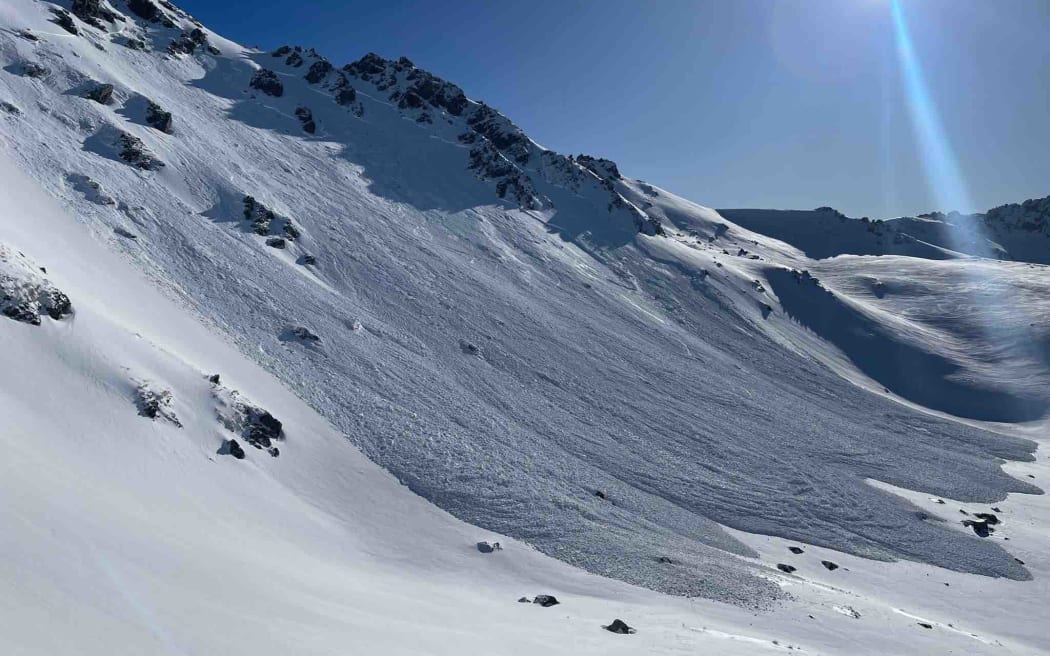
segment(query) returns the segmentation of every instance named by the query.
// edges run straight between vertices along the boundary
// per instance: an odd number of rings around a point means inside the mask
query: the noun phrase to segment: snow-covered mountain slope
[[[892,254],[931,259],[949,259],[964,254],[987,258],[1044,264],[1050,264],[1050,196],[996,207],[982,214],[965,215],[957,212],[935,212],[914,217],[903,217],[886,220],[852,219],[828,206],[809,211],[737,209],[719,210],[721,215],[739,225],[792,244],[813,258],[821,259],[843,254],[876,255]]]
[[[57,535],[128,534],[170,570],[126,594],[126,605],[111,610],[113,591],[84,611],[123,616],[187,653],[222,651],[223,642],[193,643],[207,625],[192,596],[235,556],[277,575],[256,590],[241,562],[214,625],[321,614],[295,626],[318,631],[317,654],[360,626],[331,620],[346,613],[386,617],[402,602],[433,626],[487,617],[493,633],[457,625],[488,646],[533,629],[503,603],[512,588],[542,585],[594,598],[577,607],[604,614],[611,599],[630,599],[640,614],[667,630],[647,646],[664,651],[747,637],[746,622],[766,641],[774,629],[817,651],[924,653],[934,642],[885,632],[911,616],[894,614],[909,587],[893,577],[933,576],[954,588],[918,593],[907,611],[939,617],[929,640],[979,653],[985,643],[940,628],[964,619],[973,632],[1026,652],[1046,648],[1028,623],[1033,600],[1046,595],[1045,511],[1033,462],[1050,400],[1046,355],[1050,281],[1043,266],[909,257],[814,258],[787,235],[765,236],[655,187],[622,177],[611,161],[558,155],[533,143],[506,118],[408,62],[371,56],[339,69],[307,49],[249,50],[220,38],[173,7],[144,0],[58,5],[22,0],[0,4],[0,143],[5,155],[60,205],[51,224],[35,226],[39,203],[9,204],[0,241],[60,274],[45,282],[70,297],[76,316],[36,328],[0,316],[0,335],[14,335],[10,371],[41,363],[42,379],[6,378],[4,396],[21,431],[45,445],[25,456],[45,463],[60,450],[58,501]],[[737,609],[701,602],[722,628],[697,633],[690,604],[577,572],[505,539],[524,555],[490,574],[471,545],[479,533],[427,506],[362,459],[350,442],[415,492],[456,516],[595,573],[662,591],[766,609],[793,594],[801,602],[758,621]],[[142,537],[141,506],[93,502],[78,491],[98,486],[176,516],[171,533],[219,532],[198,546]],[[42,523],[26,521],[11,543],[26,556],[10,569],[7,585],[35,589],[61,551],[40,551]],[[797,558],[795,574],[772,569],[788,562],[782,537],[849,567],[850,578]],[[879,619],[862,624],[810,624],[813,610],[868,604]],[[531,643],[602,651],[606,643],[567,624]],[[269,615],[241,609],[233,597],[248,594],[263,609],[299,568],[311,575]],[[267,445],[253,432],[255,403],[285,422],[286,440]],[[973,595],[993,588],[1017,621],[983,617]],[[18,475],[4,494],[34,499],[49,480]],[[335,606],[344,586],[386,591],[378,612],[359,593]],[[946,498],[969,515],[939,513],[909,489]],[[70,435],[92,410],[106,421],[83,441]],[[998,530],[974,514],[998,502],[1009,519]],[[983,312],[982,295],[1007,294],[1024,302]],[[484,589],[467,605],[440,613],[465,587]],[[132,441],[144,420],[167,446]],[[365,640],[378,646],[395,625],[382,621]],[[420,641],[396,645],[407,650],[434,642],[414,623]],[[38,390],[57,377],[64,380],[38,405]],[[186,614],[194,621],[176,632],[169,618]],[[122,544],[109,537],[103,552],[110,559]],[[198,577],[178,584],[180,562]],[[26,652],[48,651],[20,633]],[[233,430],[248,458],[234,458]],[[773,646],[742,642],[741,654]],[[154,405],[152,424],[136,413]],[[205,377],[221,370],[221,389]],[[104,480],[114,462],[122,476]],[[171,482],[143,493],[149,481]]]

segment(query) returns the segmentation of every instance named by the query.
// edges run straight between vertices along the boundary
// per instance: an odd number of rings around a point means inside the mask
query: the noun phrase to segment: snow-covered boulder
[[[72,313],[72,306],[69,298],[48,280],[44,271],[23,254],[0,243],[0,314],[14,320],[34,325],[40,325],[42,316],[47,315],[56,321]]]

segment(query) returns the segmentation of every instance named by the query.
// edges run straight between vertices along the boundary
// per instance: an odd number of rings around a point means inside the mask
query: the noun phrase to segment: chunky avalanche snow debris
[[[1032,443],[915,410],[901,400],[960,414],[976,408],[1007,421],[1046,411],[1050,381],[1042,359],[1002,357],[974,318],[971,271],[987,271],[978,299],[1017,287],[1021,311],[994,316],[1015,343],[1046,344],[1047,289],[1045,270],[1012,263],[952,259],[938,233],[969,224],[952,215],[889,221],[853,221],[831,210],[790,214],[740,210],[740,223],[628,177],[613,164],[592,156],[568,157],[538,146],[507,118],[405,59],[388,60],[374,54],[330,71],[309,48],[281,48],[274,56],[223,42],[223,56],[174,62],[163,46],[194,29],[190,20],[168,3],[132,0],[119,36],[155,42],[154,52],[94,47],[95,31],[73,16],[87,38],[69,38],[48,22],[47,3],[14,3],[18,24],[3,25],[3,68],[31,59],[51,67],[53,84],[0,74],[0,95],[26,112],[19,120],[0,119],[0,133],[38,182],[77,212],[85,230],[110,238],[116,226],[134,226],[138,238],[126,254],[319,411],[361,449],[417,493],[465,520],[527,541],[542,551],[594,572],[670,592],[762,606],[784,594],[755,563],[726,554],[756,555],[722,525],[881,559],[911,558],[966,572],[1023,579],[1030,573],[1006,552],[1010,542],[978,539],[959,525],[917,516],[914,507],[872,480],[952,498],[989,501],[1038,488],[1003,473],[1002,459],[1031,460]],[[155,99],[179,118],[179,135],[171,140],[140,126],[127,128],[164,151],[165,174],[145,176],[97,157],[119,158],[121,138],[98,125],[117,120],[110,109],[64,93],[95,77],[119,82],[121,96]],[[1032,261],[1047,257],[1040,201],[991,213],[1002,257]],[[66,172],[90,173],[117,205],[97,207]],[[310,327],[325,347],[281,342],[290,321]],[[306,139],[294,110],[303,105],[326,139]],[[237,440],[245,442],[243,413],[233,412]],[[325,267],[291,266],[307,252]],[[29,27],[45,38],[31,43],[14,31]],[[831,257],[843,251],[887,254],[891,257]],[[294,207],[296,238],[279,213]],[[278,212],[241,200],[248,190]],[[267,238],[285,239],[285,251],[266,249]],[[766,227],[783,241],[749,231],[749,225]],[[223,230],[211,222],[227,221],[243,230]]]
[[[33,264],[25,255],[0,243],[0,314],[14,320],[40,326],[42,316],[47,315],[56,321],[72,313],[72,306],[68,297],[50,283],[41,269]]]

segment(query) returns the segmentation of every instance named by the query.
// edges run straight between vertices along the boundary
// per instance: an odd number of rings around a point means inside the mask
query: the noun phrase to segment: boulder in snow
[[[150,101],[147,106],[145,119],[148,124],[158,130],[165,133],[172,133],[173,129],[173,118],[171,112],[164,111],[161,107],[154,102]]]
[[[552,595],[536,595],[533,600],[532,603],[540,605],[542,607],[552,607],[561,603]]]
[[[268,95],[276,97],[282,96],[284,91],[282,83],[274,71],[267,69],[259,69],[253,75],[250,82],[250,86]]]
[[[603,627],[608,631],[613,633],[627,635],[636,633],[636,630],[628,625],[621,619],[615,619],[608,625]]]
[[[107,105],[111,103],[114,90],[114,86],[111,84],[99,84],[86,92],[85,97],[98,103],[103,105]]]
[[[163,419],[178,427],[183,426],[177,418],[172,407],[172,393],[168,390],[162,389],[150,383],[141,383],[135,391],[135,400],[140,416],[152,419]]]
[[[46,315],[55,320],[59,320],[72,313],[72,306],[68,296],[53,286],[47,278],[41,267],[37,267],[21,253],[0,244],[0,314],[14,320],[34,325],[40,325],[42,316]]]

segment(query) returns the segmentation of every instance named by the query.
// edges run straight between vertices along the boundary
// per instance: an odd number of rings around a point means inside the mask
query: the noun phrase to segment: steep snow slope
[[[714,602],[665,596],[578,571],[514,541],[460,523],[415,496],[356,451],[339,432],[194,317],[190,307],[163,294],[90,230],[48,198],[5,158],[0,158],[0,244],[48,272],[19,271],[19,279],[43,280],[72,299],[73,316],[44,317],[39,326],[2,317],[3,373],[0,384],[5,459],[0,467],[0,590],[0,629],[6,654],[22,655],[225,654],[344,654],[349,647],[390,654],[519,653],[538,650],[553,654],[719,653],[734,656],[770,654],[1026,654],[1050,653],[1038,617],[1047,594],[1050,564],[1045,545],[1050,512],[1045,495],[1004,500],[997,538],[1007,537],[1036,580],[1023,582],[951,573],[921,564],[880,563],[808,546],[797,556],[783,539],[738,535],[762,556],[752,562],[769,580],[791,592],[792,602],[762,614]],[[284,422],[280,458],[248,447],[245,461],[221,453],[224,441],[238,438],[219,422],[220,400],[208,376],[220,372],[220,384],[269,409]],[[143,381],[171,393],[174,422],[141,416],[135,395]],[[982,508],[895,490],[952,523],[959,506],[975,513]],[[514,600],[539,593],[554,594],[563,603],[549,610]],[[623,637],[602,630],[616,616],[639,631]],[[502,540],[503,551],[482,556],[472,544],[479,539]],[[1015,474],[1050,475],[1045,457],[1037,464],[1017,465]],[[778,561],[799,567],[793,575],[772,568]],[[840,566],[833,572],[818,563],[822,558]]]
[[[944,310],[914,318],[915,330],[901,337],[890,319],[903,307],[834,296],[832,310],[883,351],[935,359],[918,391],[858,360],[851,340],[814,324],[809,307],[825,302],[837,283],[789,295],[789,269],[821,271],[796,248],[731,224],[717,213],[619,175],[611,161],[558,156],[535,145],[506,119],[403,60],[365,59],[338,70],[308,51],[255,52],[227,42],[169,8],[153,23],[117,3],[124,19],[92,26],[72,17],[76,36],[56,25],[47,3],[2,4],[0,99],[11,107],[0,121],[4,149],[79,220],[286,385],[410,488],[463,519],[523,539],[545,552],[597,573],[671,592],[766,607],[785,593],[737,530],[776,535],[876,559],[911,558],[959,571],[1025,580],[1033,574],[1003,546],[938,520],[871,479],[977,504],[1040,489],[1001,471],[1002,459],[1031,461],[1036,432],[959,423],[912,406],[962,414],[972,403],[945,406],[936,400],[989,399],[978,419],[1037,421],[1046,411],[1045,364],[968,349],[991,342],[962,323],[945,326],[937,339],[922,339],[923,328],[959,314],[971,299],[932,277],[929,289]],[[1022,277],[1034,300],[1013,318],[1045,326],[1047,278],[1041,270]],[[167,131],[150,119],[150,103],[174,114]],[[914,265],[914,278],[924,279],[929,261]],[[1024,382],[999,391],[997,382],[1013,378]],[[291,442],[280,461],[298,458]],[[935,396],[915,396],[932,384]]]

